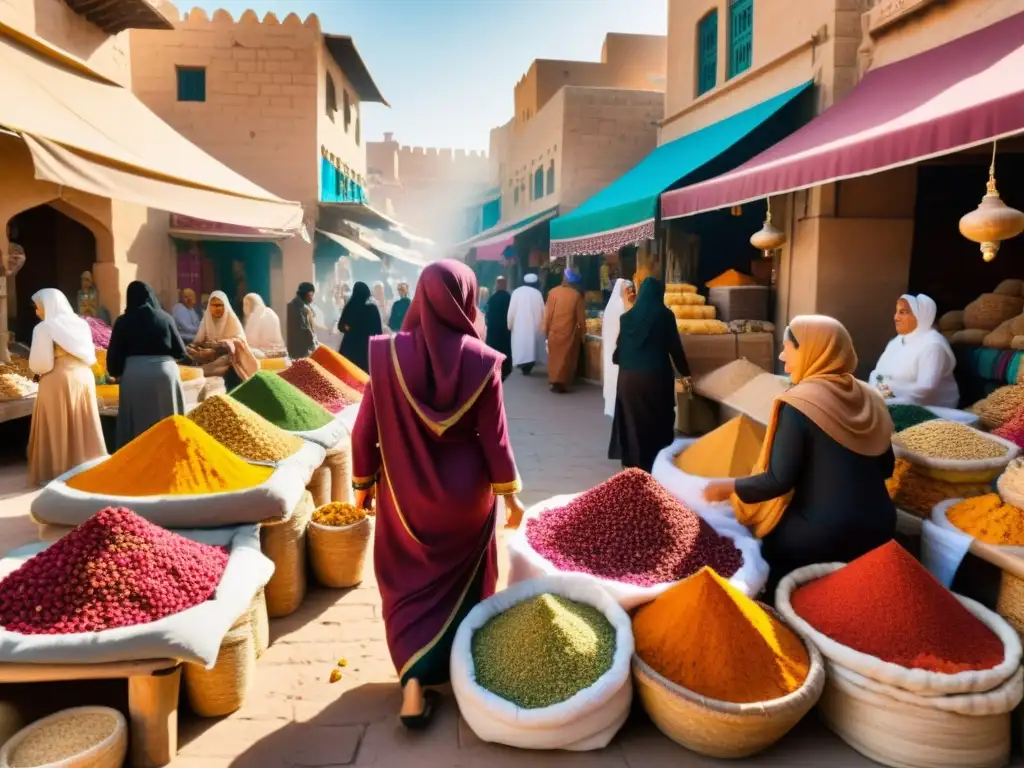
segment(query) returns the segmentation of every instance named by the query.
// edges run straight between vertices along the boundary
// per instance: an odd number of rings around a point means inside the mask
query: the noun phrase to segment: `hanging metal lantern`
[[[785,243],[787,238],[784,233],[774,226],[771,221],[771,211],[770,198],[768,198],[765,222],[760,230],[750,237],[750,244],[763,252],[765,258],[771,258],[772,252],[782,247]]]
[[[996,144],[993,142],[993,153],[986,193],[978,207],[960,219],[959,230],[964,237],[979,244],[985,262],[991,262],[995,257],[1002,241],[1010,239],[1024,232],[1024,213],[1008,206],[1002,200],[997,189],[995,171]]]

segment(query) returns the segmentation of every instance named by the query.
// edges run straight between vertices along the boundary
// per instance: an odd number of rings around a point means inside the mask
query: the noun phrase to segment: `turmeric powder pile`
[[[759,284],[755,279],[734,269],[730,269],[715,278],[707,282],[705,286],[709,288],[730,287],[738,287],[755,286]]]
[[[748,476],[760,453],[765,436],[765,428],[746,415],[740,415],[700,438],[675,457],[675,467],[688,474],[705,478],[736,478]]]
[[[920,473],[911,463],[903,459],[897,459],[893,476],[885,481],[891,499],[897,507],[923,518],[930,517],[933,509],[940,502],[955,498],[967,498],[985,495],[990,492],[990,485],[981,483],[955,483],[939,480]]]
[[[991,493],[983,496],[963,500],[950,508],[947,512],[947,519],[959,529],[985,543],[1004,546],[1024,546],[1024,511],[1012,505],[1004,503],[998,494]]]
[[[128,497],[140,497],[162,495],[195,495],[244,490],[264,483],[273,472],[273,468],[251,465],[235,455],[187,418],[176,415],[165,418],[120,449],[107,460],[68,479],[67,486],[83,492]]]
[[[808,676],[810,660],[803,642],[786,626],[754,601],[741,593],[711,569],[707,567],[680,583],[640,610],[633,620],[636,653],[660,675],[693,692],[716,700],[737,703],[761,702],[779,698],[800,688]]]

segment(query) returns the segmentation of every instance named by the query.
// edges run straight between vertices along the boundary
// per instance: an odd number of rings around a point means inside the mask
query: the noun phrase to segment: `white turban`
[[[527,284],[534,284],[538,282],[538,278],[536,274],[530,273],[524,276],[524,282]]]

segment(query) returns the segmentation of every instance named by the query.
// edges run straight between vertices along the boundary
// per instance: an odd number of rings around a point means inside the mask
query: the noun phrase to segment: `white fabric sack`
[[[930,573],[947,589],[951,588],[955,575],[971,547],[972,537],[960,531],[939,526],[926,519],[922,524],[921,535],[921,562]]]
[[[213,599],[182,612],[144,625],[68,635],[23,635],[0,629],[0,663],[92,664],[154,659],[169,659],[202,664],[209,670],[215,664],[221,644],[229,629],[250,606],[257,592],[266,585],[274,571],[274,563],[261,553],[257,525],[207,530],[180,530],[175,533],[206,544],[227,547],[230,551],[229,561]],[[0,577],[4,577],[34,555],[49,547],[52,543],[35,543],[13,551],[0,561]]]
[[[307,485],[313,473],[323,462],[327,451],[321,446],[304,440],[302,447],[294,454],[274,463],[254,462],[248,462],[258,466],[269,466],[294,468]]]
[[[31,504],[31,515],[37,522],[75,527],[105,507],[126,507],[150,522],[172,529],[213,528],[287,518],[301,499],[309,478],[305,464],[282,462],[264,483],[246,490],[208,494],[168,495],[130,497],[87,493],[69,487],[66,483],[70,478],[110,458],[102,457],[78,466],[48,483]]]
[[[347,430],[350,435],[354,428],[355,422],[358,416],[360,404],[357,403],[346,407],[339,412],[336,416],[336,421],[340,422]]]
[[[1021,663],[1022,653],[1021,639],[1017,632],[1001,617],[973,600],[953,593],[963,606],[994,632],[1004,645],[1004,660],[992,669],[953,673],[940,673],[918,668],[907,668],[861,652],[837,642],[817,630],[796,613],[791,604],[792,593],[802,585],[832,573],[846,564],[840,563],[823,563],[798,568],[781,580],[776,592],[776,608],[789,625],[804,638],[815,645],[827,659],[873,680],[927,697],[988,692],[1005,683],[1017,670]]]
[[[507,538],[510,566],[509,584],[513,584],[543,576],[567,575],[532,548],[526,537],[527,524],[530,519],[538,517],[545,511],[563,506],[575,498],[577,494],[552,497],[531,507],[526,511],[520,529]],[[760,551],[760,543],[751,537],[744,528],[742,536],[720,518],[705,518],[706,522],[719,534],[732,540],[743,556],[743,566],[727,581],[747,596],[753,597],[760,593],[767,581],[769,568]],[[677,581],[646,587],[614,581],[589,574],[572,572],[573,577],[582,578],[603,588],[627,611],[648,603],[675,585]]]
[[[629,715],[632,699],[631,661],[634,649],[631,620],[624,610],[604,591],[588,580],[573,575],[538,578],[516,584],[477,605],[467,616],[457,631],[451,653],[451,683],[461,714],[475,734],[484,741],[525,749],[584,751],[604,748],[610,743]],[[616,647],[610,669],[591,686],[577,693],[564,702],[543,708],[523,709],[477,685],[472,652],[472,636],[493,617],[521,602],[546,592],[594,607],[606,617],[616,631]]]
[[[730,478],[708,478],[691,475],[680,470],[674,463],[675,457],[696,442],[699,438],[679,438],[657,454],[652,470],[652,476],[676,499],[706,520],[715,524],[717,530],[719,525],[733,533],[750,536],[746,528],[736,521],[730,501],[713,503],[706,501],[703,496],[704,489],[711,483],[732,479]]]
[[[327,449],[333,448],[346,435],[346,426],[335,417],[330,422],[323,426],[314,430],[304,431],[295,431],[289,433]]]

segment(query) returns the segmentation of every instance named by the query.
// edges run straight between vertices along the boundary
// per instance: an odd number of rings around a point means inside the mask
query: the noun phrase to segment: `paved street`
[[[433,729],[423,734],[407,734],[395,719],[400,694],[386,648],[377,592],[369,563],[364,583],[350,591],[313,590],[300,612],[272,623],[272,645],[258,664],[258,679],[242,711],[222,720],[201,720],[182,710],[179,755],[173,768],[369,766],[401,766],[415,760],[417,768],[548,768],[662,768],[695,768],[726,763],[702,759],[667,740],[642,715],[637,713],[613,744],[601,753],[533,753],[481,744],[460,719],[453,699],[448,696]],[[584,490],[614,473],[616,466],[604,460],[608,435],[599,388],[589,386],[564,397],[548,393],[543,376],[524,380],[518,373],[507,383],[507,403],[512,437],[529,504],[554,494]],[[874,765],[849,750],[820,726],[813,714],[783,744],[747,764],[763,766],[861,766]],[[4,548],[33,539],[34,528],[24,515],[30,496],[25,493],[22,469],[10,467],[0,473],[1,514],[8,519],[0,527]],[[116,702],[122,691],[115,686],[51,687],[60,697],[33,696],[63,705],[95,700],[99,694]],[[326,680],[337,659],[348,659],[343,681],[331,685]]]

